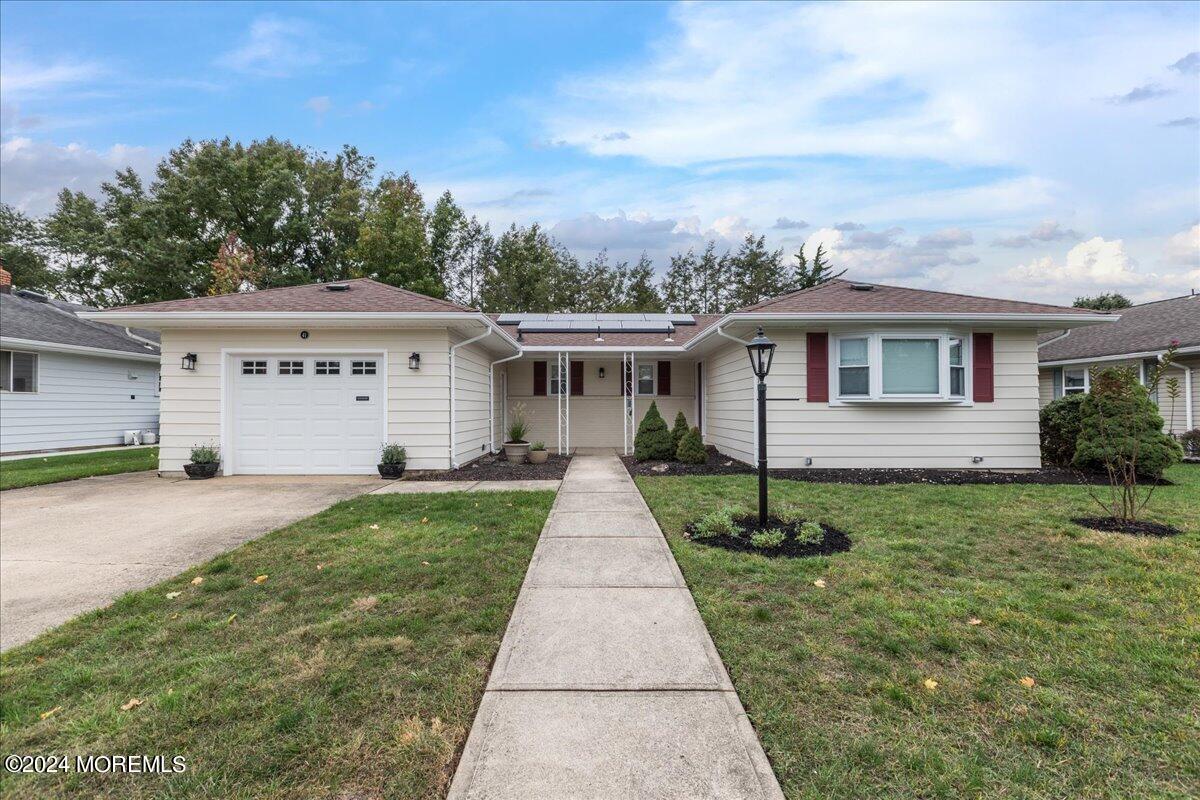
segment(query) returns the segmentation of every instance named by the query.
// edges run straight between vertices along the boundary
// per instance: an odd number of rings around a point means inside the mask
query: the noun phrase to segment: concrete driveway
[[[153,471],[92,478],[2,492],[0,496],[0,649],[8,649],[85,611],[104,606],[125,592],[144,588],[279,527],[322,510],[335,503],[381,486],[377,476],[329,477],[241,476],[200,481],[157,477]]]

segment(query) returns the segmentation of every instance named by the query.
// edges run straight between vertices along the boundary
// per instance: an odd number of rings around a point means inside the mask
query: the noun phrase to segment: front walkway
[[[536,549],[449,794],[450,800],[670,798],[747,800],[783,796],[661,532],[629,476],[615,456],[576,456],[569,468]]]

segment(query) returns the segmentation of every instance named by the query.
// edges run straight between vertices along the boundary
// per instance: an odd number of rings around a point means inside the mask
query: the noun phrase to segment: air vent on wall
[[[326,291],[341,292],[346,291],[351,287],[346,283],[331,283],[326,285]]]
[[[850,283],[850,288],[855,291],[869,291],[873,290],[874,286],[870,284],[858,283]]]

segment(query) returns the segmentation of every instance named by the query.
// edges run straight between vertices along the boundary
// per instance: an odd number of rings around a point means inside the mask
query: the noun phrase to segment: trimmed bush
[[[705,464],[707,459],[707,453],[698,427],[693,427],[680,441],[676,451],[676,459],[681,462],[691,464]]]
[[[818,523],[812,521],[808,521],[801,524],[794,536],[795,542],[807,545],[816,545],[822,542],[825,536],[824,531]]]
[[[783,542],[785,538],[785,534],[783,530],[775,528],[753,533],[750,538],[751,544],[755,547],[761,549],[773,549],[779,547]]]
[[[1050,403],[1040,410],[1039,421],[1042,460],[1047,464],[1058,467],[1071,467],[1074,458],[1077,440],[1082,427],[1082,407],[1086,394],[1071,394]]]
[[[639,426],[635,439],[635,457],[637,461],[660,460],[673,460],[675,453],[674,442],[671,433],[657,408],[656,403],[652,402]]]
[[[1138,475],[1156,477],[1173,464],[1181,460],[1183,453],[1179,443],[1163,432],[1163,420],[1144,386],[1140,385],[1134,369],[1120,367],[1111,367],[1093,374],[1091,388],[1081,406],[1081,431],[1077,440],[1073,462],[1076,467],[1091,469],[1123,469],[1127,465]]]
[[[674,446],[677,450],[681,441],[687,434],[689,430],[685,416],[683,412],[679,411],[676,416],[672,430],[672,434]]]
[[[718,536],[731,536],[740,535],[741,529],[734,520],[735,510],[731,507],[726,506],[704,515],[692,525],[692,537],[697,539],[710,538]]]
[[[1200,457],[1200,428],[1195,428],[1180,435],[1179,440],[1187,457]]]

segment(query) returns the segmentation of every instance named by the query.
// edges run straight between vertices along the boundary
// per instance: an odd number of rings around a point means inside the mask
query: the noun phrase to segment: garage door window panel
[[[300,360],[280,360],[278,363],[278,375],[304,375],[304,361]]]
[[[377,375],[377,365],[375,360],[351,361],[351,373],[354,375]]]
[[[267,375],[267,361],[263,360],[243,360],[241,363],[241,373],[244,375]]]
[[[341,362],[337,360],[316,360],[314,363],[314,372],[316,375],[335,376],[341,374]]]

